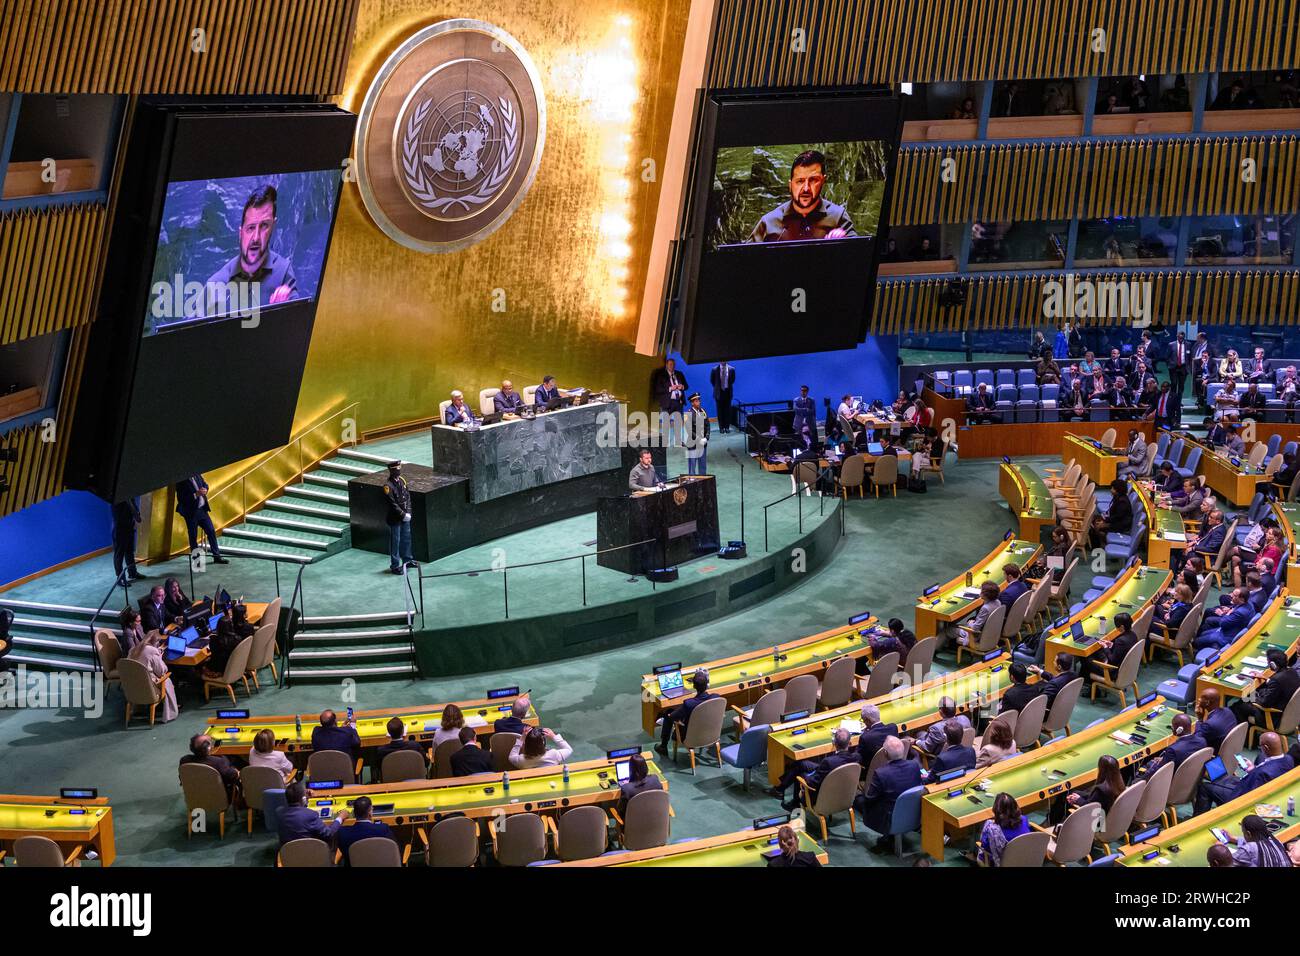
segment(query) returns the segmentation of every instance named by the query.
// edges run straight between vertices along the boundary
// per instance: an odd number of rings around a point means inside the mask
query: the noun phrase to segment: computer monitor
[[[190,626],[183,629],[179,636],[184,642],[184,646],[188,646],[197,642],[201,639],[196,627]]]
[[[180,656],[185,654],[187,649],[187,641],[184,633],[169,635],[167,643],[167,653],[170,655]]]
[[[1073,621],[1070,627],[1070,632],[1073,638],[1077,642],[1081,642],[1086,639],[1082,623],[1079,621]]]
[[[224,613],[217,613],[208,618],[207,627],[208,633],[216,633],[219,623],[224,616]]]
[[[616,778],[618,783],[622,784],[626,782],[630,779],[630,760],[621,760],[615,763]]]
[[[1221,757],[1215,756],[1205,764],[1205,771],[1210,782],[1215,782],[1227,775],[1228,771]]]

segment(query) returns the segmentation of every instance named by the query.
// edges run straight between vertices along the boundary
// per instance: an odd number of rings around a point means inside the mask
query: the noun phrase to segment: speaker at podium
[[[715,553],[720,545],[716,484],[712,475],[690,476],[680,475],[662,486],[617,497],[599,498],[597,505],[597,564],[631,574],[642,574],[648,570],[676,565],[706,553]]]

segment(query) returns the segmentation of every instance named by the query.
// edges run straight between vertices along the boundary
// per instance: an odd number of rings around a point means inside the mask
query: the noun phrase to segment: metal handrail
[[[124,567],[119,573],[90,620],[88,627],[90,632],[93,655],[97,670],[102,670],[102,662],[99,658],[98,650],[95,646],[94,639],[97,623],[112,595],[119,585],[123,588],[126,601],[128,607],[130,601],[129,588],[125,578],[129,571],[128,567]]]
[[[286,612],[282,607],[282,614],[286,614],[286,623],[283,642],[281,646],[279,687],[283,688],[286,684],[289,668],[289,656],[298,628],[294,621],[293,610],[298,609],[298,622],[305,622],[305,597],[302,585],[302,577],[307,564],[301,564],[296,577],[294,590]]]

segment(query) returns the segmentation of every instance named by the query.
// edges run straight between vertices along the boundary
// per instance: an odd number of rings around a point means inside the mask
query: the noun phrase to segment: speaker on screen
[[[678,264],[676,345],[686,360],[695,363],[852,348],[864,340],[875,282],[878,244],[887,238],[889,205],[902,118],[899,96],[887,88],[859,87],[850,89],[784,91],[779,94],[717,91],[704,97],[701,104]]]

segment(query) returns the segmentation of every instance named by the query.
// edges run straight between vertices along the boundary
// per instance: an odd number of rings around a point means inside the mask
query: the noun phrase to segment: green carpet
[[[486,688],[510,684],[531,687],[544,724],[563,733],[575,748],[575,759],[599,758],[605,749],[646,740],[639,727],[638,678],[656,662],[679,659],[688,662],[727,656],[836,626],[862,610],[913,621],[912,603],[924,586],[959,574],[989,551],[1014,522],[997,492],[997,462],[976,460],[950,467],[946,485],[931,481],[929,494],[848,501],[846,535],[832,564],[777,598],[703,628],[665,635],[649,643],[587,657],[466,679],[364,683],[356,687],[357,708],[375,708],[476,697]],[[220,840],[212,834],[187,838],[175,763],[216,705],[183,697],[181,717],[170,725],[122,727],[121,697],[115,690],[101,719],[88,720],[73,712],[13,711],[0,714],[0,792],[53,793],[66,786],[95,786],[112,800],[120,865],[267,865],[273,861],[274,838],[259,830],[251,838],[239,829]],[[684,768],[665,767],[675,812],[672,838],[708,836],[747,827],[753,818],[778,811],[776,801],[757,790],[745,795],[737,771],[702,765],[694,777]],[[263,690],[248,702],[254,713],[308,712],[346,706],[341,694],[315,685]],[[870,834],[851,839],[846,816],[835,821],[827,848],[833,865],[910,865],[918,851],[918,839],[911,837],[903,863],[867,852]],[[1116,712],[1118,704],[1104,698],[1092,705],[1084,697],[1076,710],[1073,727]],[[1172,675],[1175,668],[1162,660],[1144,667],[1139,680],[1144,692]],[[369,574],[357,587],[378,588],[389,583]],[[942,656],[935,670],[953,669],[952,657]],[[1076,596],[1088,587],[1088,576],[1076,580]],[[750,547],[754,547],[755,526],[749,526]]]

